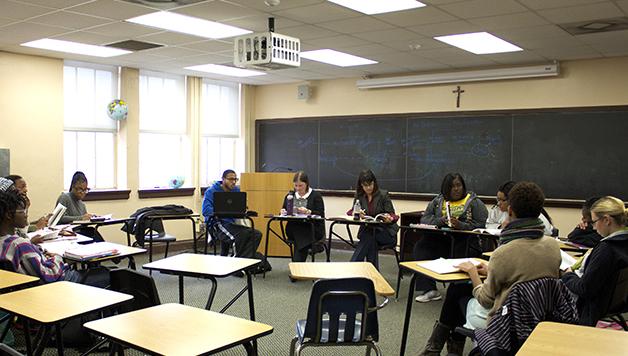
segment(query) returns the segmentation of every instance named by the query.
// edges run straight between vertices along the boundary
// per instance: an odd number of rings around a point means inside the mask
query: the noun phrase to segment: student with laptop
[[[238,211],[232,208],[227,211],[221,211],[220,208],[229,208],[229,201],[223,199],[217,200],[221,193],[230,193],[228,192],[240,193],[240,188],[235,184],[239,181],[234,170],[228,169],[223,172],[222,177],[222,181],[218,181],[206,190],[202,206],[202,213],[205,218],[206,225],[214,238],[221,242],[221,255],[227,255],[229,244],[233,244],[234,253],[235,257],[255,258],[255,253],[261,241],[261,232],[248,226],[236,224],[236,218],[226,217],[221,218],[213,215],[224,213],[243,216],[246,211],[246,199]],[[220,206],[219,202],[223,202],[223,206]],[[231,198],[231,202],[236,201]]]

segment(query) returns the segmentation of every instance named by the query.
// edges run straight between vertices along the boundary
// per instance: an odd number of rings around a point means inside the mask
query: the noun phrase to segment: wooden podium
[[[256,229],[262,232],[262,240],[257,250],[263,254],[266,238],[266,227],[269,219],[263,217],[268,214],[279,214],[284,198],[288,192],[294,188],[292,181],[295,173],[291,172],[284,173],[257,172],[253,173],[241,173],[240,189],[247,193],[247,201],[248,209],[258,213],[258,217],[253,218]],[[273,236],[269,239],[268,255],[275,257],[290,257],[290,251],[289,247],[277,238]]]

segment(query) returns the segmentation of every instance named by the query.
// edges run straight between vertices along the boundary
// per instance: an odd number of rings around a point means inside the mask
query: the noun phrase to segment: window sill
[[[140,199],[153,198],[173,197],[188,196],[192,196],[195,190],[194,186],[189,188],[183,188],[171,189],[167,188],[149,189],[144,189],[138,190],[138,195]]]
[[[115,200],[124,200],[129,199],[130,194],[131,190],[92,190],[84,197],[83,201],[94,201]]]

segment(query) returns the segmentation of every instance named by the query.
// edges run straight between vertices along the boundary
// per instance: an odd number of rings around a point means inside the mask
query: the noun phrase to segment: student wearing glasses
[[[383,226],[371,227],[367,228],[363,225],[359,228],[358,237],[359,241],[350,261],[362,261],[365,259],[373,264],[378,268],[376,264],[379,247],[396,244],[399,227],[396,223],[399,217],[395,213],[394,207],[387,191],[379,189],[376,177],[370,169],[360,172],[357,183],[353,206],[355,206],[355,200],[359,201],[361,207],[360,216],[362,218],[366,215],[374,217],[381,213],[383,222],[391,223]],[[353,208],[347,212],[349,216],[354,214]]]
[[[84,173],[80,171],[76,171],[72,177],[69,192],[61,194],[57,200],[56,204],[61,204],[66,207],[65,213],[58,223],[67,224],[79,220],[90,220],[93,214],[88,213],[85,204],[83,200],[89,191],[88,185],[88,181]]]
[[[420,223],[434,225],[440,228],[446,227],[458,230],[472,230],[476,228],[484,228],[488,216],[488,212],[486,207],[476,194],[467,190],[463,177],[458,173],[449,173],[444,178],[441,185],[441,193],[429,203]],[[428,235],[419,239],[414,248],[414,255],[416,260],[430,260],[442,257],[450,257],[450,250],[451,242],[449,238],[440,236]],[[419,294],[415,300],[419,302],[426,302],[442,299],[441,295],[436,288],[435,282],[427,277],[417,277],[416,289]],[[471,238],[468,242],[465,238],[456,238],[454,248],[455,257],[465,257],[466,248],[468,243],[470,256],[479,256],[481,252],[477,238]]]
[[[11,180],[17,190],[24,198],[26,204],[26,208],[29,209],[31,204],[30,200],[27,195],[28,191],[27,183],[23,177],[19,175],[10,175],[4,178]],[[34,231],[42,229],[47,226],[51,214],[47,214],[46,216],[42,216],[36,221],[31,223],[27,228],[23,229],[25,233],[29,231]]]
[[[506,222],[508,217],[508,194],[516,182],[512,181],[507,181],[500,186],[497,193],[496,198],[496,204],[489,210],[489,214],[486,223],[486,229],[502,229]]]
[[[603,238],[576,266],[569,268],[561,278],[569,290],[578,296],[577,305],[580,317],[579,323],[583,325],[595,326],[598,320],[605,316],[607,308],[612,297],[612,287],[618,272],[628,266],[628,229],[626,225],[628,221],[628,212],[622,200],[611,196],[605,196],[594,203],[591,208],[591,225]]]
[[[206,190],[202,206],[202,213],[205,218],[206,225],[214,238],[221,242],[221,255],[225,256],[228,252],[228,247],[233,243],[234,253],[235,257],[255,258],[255,253],[261,241],[261,232],[248,226],[237,224],[235,218],[223,218],[217,219],[213,217],[214,211],[214,192],[240,192],[240,188],[237,185],[238,179],[235,171],[228,169],[223,172],[222,177],[222,181],[217,181],[210,187]]]

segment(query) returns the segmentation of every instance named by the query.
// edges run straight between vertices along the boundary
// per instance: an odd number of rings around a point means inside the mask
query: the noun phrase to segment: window
[[[204,80],[202,86],[201,97],[201,129],[200,152],[200,186],[207,186],[220,177],[222,172],[227,169],[233,169],[237,172],[244,172],[244,143],[241,137],[240,120],[240,89],[239,84],[214,82],[215,81]]]
[[[168,187],[171,178],[178,177],[185,179],[185,186],[191,186],[191,148],[188,133],[185,98],[185,78],[181,76],[158,72],[140,71],[139,89],[140,103],[139,174],[140,188],[159,188]]]
[[[117,123],[107,116],[107,104],[117,96],[118,84],[118,74],[116,67],[65,61],[64,66],[64,184],[68,189],[73,173],[79,170],[85,173],[92,189],[110,189],[115,188],[115,155]]]

